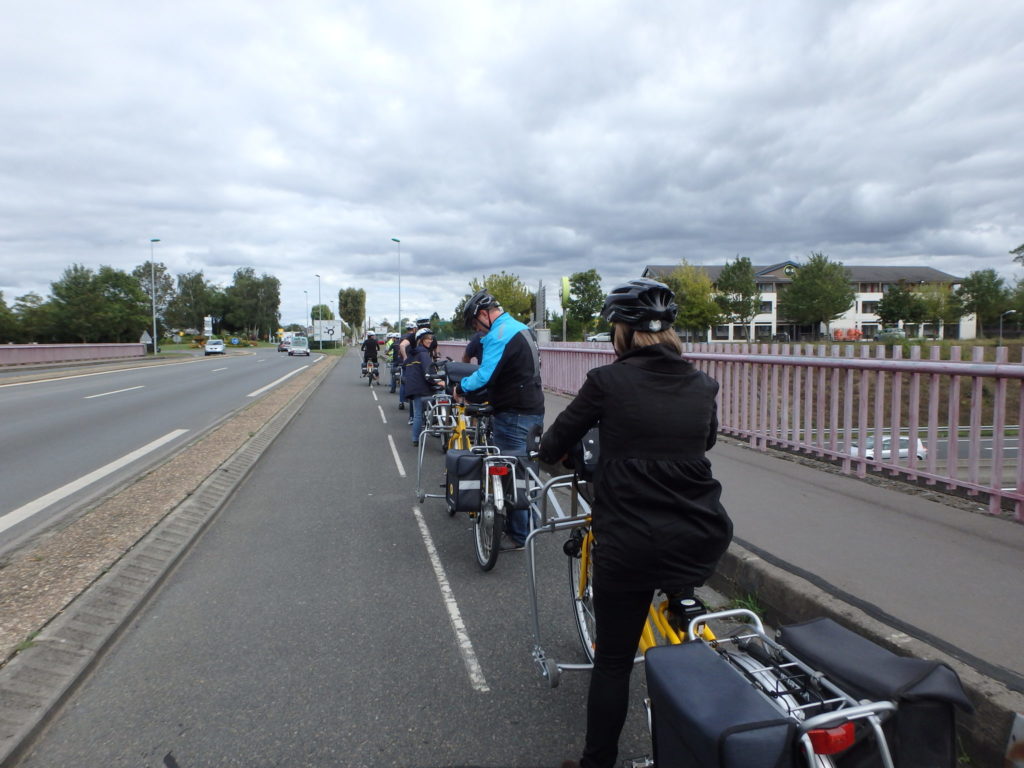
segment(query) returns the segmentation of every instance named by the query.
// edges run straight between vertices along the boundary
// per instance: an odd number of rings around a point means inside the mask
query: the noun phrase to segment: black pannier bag
[[[452,450],[447,451],[445,458],[446,471],[445,490],[446,502],[449,510],[469,512],[479,510],[481,505],[481,465],[484,455],[468,450]]]
[[[781,627],[778,640],[798,658],[825,674],[854,698],[895,701],[899,709],[882,724],[895,764],[899,768],[953,768],[957,765],[954,708],[971,713],[973,709],[954,670],[939,662],[899,656],[825,617],[796,625]],[[882,765],[873,740],[865,740],[838,756],[837,765],[843,768],[872,768]]]
[[[646,653],[646,678],[652,707],[652,736],[655,765],[659,768],[794,768],[795,725],[778,710],[719,654],[700,641],[682,644],[653,647]]]

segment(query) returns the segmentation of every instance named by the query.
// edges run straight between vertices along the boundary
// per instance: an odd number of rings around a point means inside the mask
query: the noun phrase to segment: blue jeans
[[[420,434],[423,428],[424,414],[424,410],[427,400],[432,396],[428,394],[413,395],[409,400],[411,413],[413,418],[412,427],[412,442],[417,443],[420,438]]]
[[[533,426],[543,427],[543,414],[524,414],[513,412],[497,412],[492,415],[493,442],[503,454],[516,455],[527,455],[526,437]],[[511,510],[508,514],[508,530],[511,537],[518,543],[524,542],[529,532],[529,510]]]

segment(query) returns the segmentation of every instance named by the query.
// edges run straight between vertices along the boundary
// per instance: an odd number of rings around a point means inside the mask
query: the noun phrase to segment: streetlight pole
[[[155,264],[154,259],[154,251],[155,243],[161,240],[155,238],[150,240],[151,250],[151,295],[152,317],[153,341],[153,351],[154,357],[157,353],[157,331],[156,308]]]
[[[390,238],[397,244],[398,258],[398,316],[396,326],[400,327],[402,322],[401,297],[401,252],[400,245],[401,241],[397,238]]]
[[[999,340],[997,346],[1001,347],[1003,343],[1003,318],[1007,316],[1012,314],[1016,314],[1016,310],[1010,309],[1000,314],[999,323]]]
[[[305,301],[305,312],[303,322],[303,327],[304,331],[308,328],[307,321],[311,322],[311,321],[308,309],[308,291],[304,289]]]
[[[318,273],[316,276],[318,283],[318,319],[320,323],[320,328],[319,350],[322,351],[322,304],[320,288],[321,286],[321,277]]]

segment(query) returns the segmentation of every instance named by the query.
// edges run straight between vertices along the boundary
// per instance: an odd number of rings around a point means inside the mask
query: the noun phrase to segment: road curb
[[[899,655],[942,661],[957,672],[976,710],[973,715],[957,714],[958,732],[962,746],[976,767],[1002,765],[1010,747],[1014,725],[1024,721],[1024,695],[945,652],[870,615],[859,607],[843,600],[801,576],[771,563],[735,541],[722,559],[709,585],[728,595],[754,595],[766,620],[775,626],[828,617]]]
[[[42,629],[30,646],[18,653],[0,670],[0,768],[14,765],[55,713],[127,625],[210,522],[267,449],[331,371],[339,358],[330,358],[313,379],[227,460],[217,467],[189,497],[172,510],[109,569]]]

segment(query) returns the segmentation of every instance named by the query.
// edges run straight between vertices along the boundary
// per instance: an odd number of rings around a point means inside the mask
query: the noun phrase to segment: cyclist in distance
[[[628,711],[630,673],[654,589],[661,588],[674,604],[687,597],[711,575],[732,538],[732,523],[720,501],[721,485],[714,479],[706,453],[715,443],[718,424],[715,397],[720,385],[681,357],[682,346],[672,326],[678,308],[669,287],[649,279],[635,279],[615,288],[606,298],[601,317],[611,323],[616,362],[592,369],[576,396],[541,439],[540,459],[553,464],[561,459],[594,425],[599,427],[599,451],[592,519],[594,535],[594,606],[596,630],[595,657],[588,694],[586,739],[581,763],[566,761],[562,767],[607,768],[616,764],[619,737]]]
[[[415,333],[416,344],[407,355],[403,377],[406,387],[406,395],[409,400],[412,419],[412,446],[417,446],[423,423],[424,407],[426,400],[437,391],[426,378],[432,363],[430,348],[434,341],[433,331],[429,328],[420,328]]]
[[[363,352],[362,369],[365,372],[367,368],[367,363],[372,360],[376,366],[378,361],[379,345],[377,341],[375,331],[367,331],[366,337],[361,346],[362,354]]]
[[[388,364],[390,375],[390,393],[395,393],[397,385],[396,370],[396,366],[398,362],[398,345],[400,338],[398,333],[391,332],[387,334],[387,340],[384,347],[385,359]]]
[[[505,454],[523,455],[527,453],[526,438],[532,427],[543,427],[544,397],[541,383],[538,348],[530,330],[523,324],[504,311],[496,299],[485,290],[480,290],[468,299],[463,310],[463,318],[467,329],[482,332],[483,353],[480,366],[477,371],[461,380],[459,387],[468,399],[486,399],[493,408],[492,424],[494,444]],[[521,549],[529,532],[527,510],[512,510],[508,516],[509,548]]]

